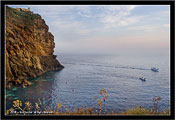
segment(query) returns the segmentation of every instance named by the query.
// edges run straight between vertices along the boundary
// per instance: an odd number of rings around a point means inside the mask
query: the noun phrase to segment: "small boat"
[[[159,69],[157,68],[153,68],[155,67],[151,68],[152,71],[157,72],[158,72]]]
[[[142,77],[138,79],[142,80],[144,83],[146,80],[146,78]]]

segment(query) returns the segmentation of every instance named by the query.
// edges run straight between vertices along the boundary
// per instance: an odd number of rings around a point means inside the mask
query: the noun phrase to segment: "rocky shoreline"
[[[54,36],[49,32],[49,28],[41,17],[40,15],[34,13],[28,9],[27,10],[23,9],[16,8],[11,8],[7,6],[6,9],[6,24],[5,31],[6,39],[5,56],[6,56],[5,60],[6,64],[5,63],[6,81],[6,87],[10,89],[13,85],[17,86],[18,85],[23,87],[31,85],[31,83],[26,79],[30,78],[34,78],[48,71],[56,70],[60,70],[65,67],[64,66],[60,64],[56,57],[57,57],[54,53],[55,44],[54,41]]]

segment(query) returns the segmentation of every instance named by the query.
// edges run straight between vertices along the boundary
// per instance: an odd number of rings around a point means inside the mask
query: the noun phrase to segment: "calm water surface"
[[[59,61],[66,67],[60,71],[53,71],[45,73],[37,78],[30,79],[33,85],[26,88],[15,87],[12,89],[6,91],[6,101],[7,108],[12,108],[12,101],[18,99],[24,101],[31,101],[32,103],[36,102],[40,99],[48,106],[52,108],[56,108],[58,103],[62,103],[62,105],[69,107],[80,107],[83,105],[89,107],[96,106],[96,97],[100,98],[99,93],[100,89],[106,89],[108,94],[108,98],[105,103],[107,110],[122,111],[135,106],[143,106],[147,108],[153,108],[153,99],[156,95],[162,98],[162,100],[159,104],[159,109],[169,109],[170,101],[170,92],[169,61],[169,57],[161,56],[155,56],[153,57],[149,56],[145,57],[131,56],[133,57],[125,56],[113,56],[91,55],[59,55]],[[149,69],[153,67],[159,68],[159,72],[154,72]],[[138,77],[144,77],[147,79],[146,82],[142,82]]]

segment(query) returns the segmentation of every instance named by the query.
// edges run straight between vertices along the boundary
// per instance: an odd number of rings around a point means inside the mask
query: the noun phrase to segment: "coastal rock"
[[[32,84],[32,83],[26,80],[26,79],[24,81],[23,79],[21,86],[22,84],[23,89],[24,88],[27,86],[33,85]]]
[[[6,43],[5,51],[6,59],[5,59],[6,64],[5,68],[6,72],[6,83],[8,87],[10,87],[12,83],[16,85],[18,85],[27,86],[31,84],[25,80],[23,80],[32,77],[36,77],[40,75],[45,72],[53,70],[59,70],[63,68],[63,67],[56,58],[57,57],[53,54],[54,52],[55,45],[54,41],[54,37],[49,31],[48,33],[49,28],[41,17],[41,16],[32,12],[28,10],[11,8],[7,6],[6,9],[6,25],[5,29]]]

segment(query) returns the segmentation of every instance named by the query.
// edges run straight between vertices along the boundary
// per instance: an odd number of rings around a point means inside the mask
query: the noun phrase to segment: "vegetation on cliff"
[[[47,71],[54,70],[59,70],[63,68],[63,67],[58,61],[56,58],[56,55],[53,54],[55,45],[54,41],[54,37],[49,31],[48,33],[49,28],[41,17],[41,16],[30,11],[25,11],[21,9],[19,9],[11,8],[7,6],[6,9],[6,25],[5,29],[6,41],[5,40],[6,46],[5,50],[6,60],[6,65],[5,69],[6,73],[6,86],[9,87],[12,85],[21,85],[24,87],[31,84],[26,79],[30,77],[36,77]]]

